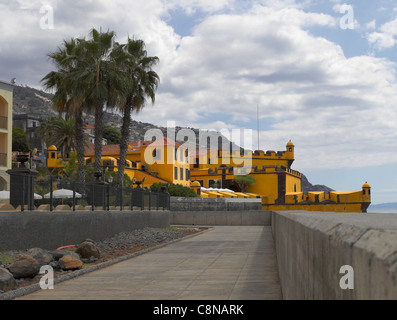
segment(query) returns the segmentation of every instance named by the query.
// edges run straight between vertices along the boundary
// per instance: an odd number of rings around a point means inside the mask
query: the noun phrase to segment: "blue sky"
[[[256,111],[259,106],[260,149],[265,150],[283,150],[290,139],[296,144],[296,159],[292,168],[305,174],[312,183],[326,185],[336,190],[359,190],[365,181],[372,185],[372,203],[397,202],[397,80],[396,76],[397,56],[397,1],[282,0],[176,0],[92,1],[84,0],[74,3],[64,0],[20,0],[10,1],[0,0],[0,25],[3,35],[0,40],[0,79],[7,81],[16,76],[18,83],[40,88],[40,79],[53,68],[45,56],[65,39],[76,36],[86,36],[92,27],[115,30],[120,42],[132,35],[145,41],[149,54],[159,56],[160,62],[157,68],[161,81],[154,106],[149,105],[138,115],[133,115],[136,120],[164,125],[169,121],[175,121],[177,125],[216,130],[253,129],[252,145],[257,146],[256,135],[257,126]],[[352,29],[341,27],[341,22],[351,22]]]

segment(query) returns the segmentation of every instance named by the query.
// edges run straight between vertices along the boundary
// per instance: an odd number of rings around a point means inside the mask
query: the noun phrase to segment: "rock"
[[[100,256],[100,254],[99,250],[96,245],[93,241],[88,239],[88,240],[85,241],[78,245],[76,252],[77,253],[83,258],[88,259],[91,257],[97,258],[97,260]]]
[[[15,289],[17,287],[17,283],[15,279],[11,273],[6,269],[4,268],[0,268],[0,291],[4,291],[4,292]]]
[[[71,254],[77,256],[75,257],[79,258],[79,255],[76,253],[72,251],[63,249],[59,249],[61,250],[56,250],[50,251],[50,253],[55,261],[57,261],[65,255],[67,254]]]
[[[53,256],[47,251],[43,249],[39,248],[32,248],[28,250],[28,254],[30,254],[33,258],[37,260],[41,266],[44,265],[48,265],[52,260],[53,262]]]
[[[63,257],[59,259],[58,263],[60,268],[64,270],[80,269],[83,265],[82,261],[74,255],[70,253],[63,256]]]
[[[57,261],[52,261],[49,263],[49,267],[50,266],[54,269],[60,269],[59,262]]]
[[[39,271],[41,266],[40,263],[29,254],[25,253],[18,256],[14,262],[9,265],[8,270],[10,271],[14,278],[19,279],[17,278],[34,277]]]

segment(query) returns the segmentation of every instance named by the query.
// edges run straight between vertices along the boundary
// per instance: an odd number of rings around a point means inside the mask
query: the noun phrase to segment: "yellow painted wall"
[[[0,153],[4,153],[7,154],[7,165],[0,167],[0,170],[9,170],[12,166],[12,119],[13,97],[13,92],[9,90],[1,89],[0,87],[0,116],[7,117],[7,128],[0,128],[1,142],[0,149]]]
[[[262,203],[262,210],[283,211],[287,211],[291,210],[298,211],[300,210],[305,211],[310,211],[331,212],[361,212],[361,204],[357,203],[337,204],[294,204],[278,205],[274,205],[266,204]]]
[[[260,195],[265,197],[269,203],[274,203],[278,196],[278,177],[274,170],[267,170],[267,174],[252,174],[256,181],[255,185],[248,187],[247,192]],[[273,173],[270,172],[273,171]]]
[[[13,102],[13,88],[11,84],[2,83],[2,88],[0,88],[0,116],[6,118],[6,122],[4,118],[2,118],[2,122],[5,122],[4,128],[0,128],[0,151],[2,159],[0,166],[0,190],[5,190],[9,189],[10,178],[6,171],[12,168],[12,124]]]

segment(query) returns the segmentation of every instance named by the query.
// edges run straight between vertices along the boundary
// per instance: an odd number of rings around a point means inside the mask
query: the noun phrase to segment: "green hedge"
[[[183,197],[196,197],[198,196],[194,190],[193,190],[189,187],[185,187],[179,184],[175,184],[171,183],[168,184],[164,183],[153,183],[150,188],[151,191],[156,192],[162,192],[164,188],[167,188],[170,195],[170,196]]]

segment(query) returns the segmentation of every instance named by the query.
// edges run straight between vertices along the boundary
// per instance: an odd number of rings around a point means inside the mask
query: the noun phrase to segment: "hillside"
[[[314,191],[322,191],[326,192],[326,193],[330,191],[334,191],[334,190],[324,185],[314,185],[309,182],[306,176],[302,174],[302,190],[303,192]]]
[[[396,209],[397,207],[397,202],[393,202],[389,203],[385,203],[373,205],[371,205],[371,209]]]
[[[24,114],[27,113],[43,119],[58,114],[53,108],[51,100],[53,95],[27,86],[16,86],[14,90],[14,105],[13,110],[16,115],[20,113]],[[167,133],[167,128],[158,126],[148,123],[132,120],[130,131],[130,141],[144,140],[145,133],[150,129],[160,129],[166,137]],[[105,112],[104,120],[105,124],[117,129],[120,130],[122,122],[121,116],[115,113]],[[306,176],[302,175],[302,192],[313,191],[332,191],[332,189],[323,185],[313,185],[307,180]],[[83,114],[85,123],[90,124],[94,124],[94,114],[85,113]],[[195,147],[206,148],[206,141],[204,141],[204,145],[199,145],[199,129],[190,128],[195,132],[197,138],[196,145],[191,147]],[[216,138],[222,134],[215,132],[210,132],[209,135]],[[176,132],[183,128],[179,127],[175,127]],[[180,143],[184,143],[184,141],[176,141]]]

